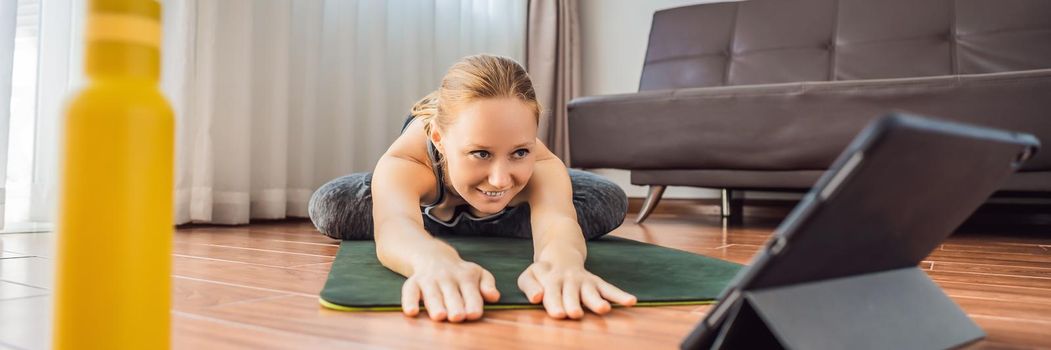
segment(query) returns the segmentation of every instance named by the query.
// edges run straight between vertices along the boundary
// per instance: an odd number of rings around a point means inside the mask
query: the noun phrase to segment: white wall
[[[658,10],[701,3],[720,2],[719,0],[652,0],[648,1],[626,0],[581,0],[580,7],[581,25],[580,32],[582,48],[582,96],[614,94],[637,92],[653,13]],[[646,197],[646,187],[630,185],[628,172],[623,170],[603,169],[594,171],[614,180],[624,188],[629,197]],[[715,190],[685,187],[669,187],[663,198],[714,198],[719,196],[719,192]]]

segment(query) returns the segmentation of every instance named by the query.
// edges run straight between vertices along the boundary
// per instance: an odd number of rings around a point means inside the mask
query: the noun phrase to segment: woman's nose
[[[511,178],[510,173],[505,167],[497,166],[491,170],[489,176],[488,181],[493,190],[504,190],[511,187],[512,182]]]

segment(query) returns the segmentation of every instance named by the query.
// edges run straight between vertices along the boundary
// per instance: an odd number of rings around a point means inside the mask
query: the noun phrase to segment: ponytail
[[[424,128],[428,135],[431,133],[431,126],[433,122],[439,114],[438,101],[439,91],[436,90],[427,95],[420,100],[412,107],[411,112],[414,119],[417,119],[424,123]]]

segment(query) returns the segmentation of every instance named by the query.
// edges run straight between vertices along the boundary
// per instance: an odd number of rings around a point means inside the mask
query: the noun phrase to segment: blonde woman
[[[518,285],[532,303],[542,303],[550,317],[580,319],[586,308],[600,315],[611,311],[610,301],[627,306],[635,305],[636,298],[585,270],[586,240],[602,236],[622,224],[627,208],[626,195],[616,184],[595,175],[568,168],[537,139],[540,107],[528,74],[518,63],[506,57],[479,55],[462,58],[447,71],[439,89],[417,102],[400,135],[379,161],[373,173],[355,173],[331,181],[315,192],[309,204],[310,216],[319,231],[335,239],[375,239],[379,261],[393,271],[407,277],[402,289],[402,310],[408,316],[418,315],[421,298],[432,320],[456,322],[481,318],[484,301],[495,302],[500,298],[492,274],[473,262],[464,261],[451,246],[436,238],[445,235],[483,235],[531,238],[534,243],[534,262],[519,276]]]

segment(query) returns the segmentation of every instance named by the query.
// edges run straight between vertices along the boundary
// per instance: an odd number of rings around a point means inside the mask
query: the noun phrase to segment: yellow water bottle
[[[85,31],[85,70],[89,83],[69,101],[66,113],[58,224],[53,346],[57,349],[167,349],[170,345],[170,266],[173,225],[173,170],[174,118],[170,107],[158,89],[160,66],[161,5],[157,0],[90,0]]]

